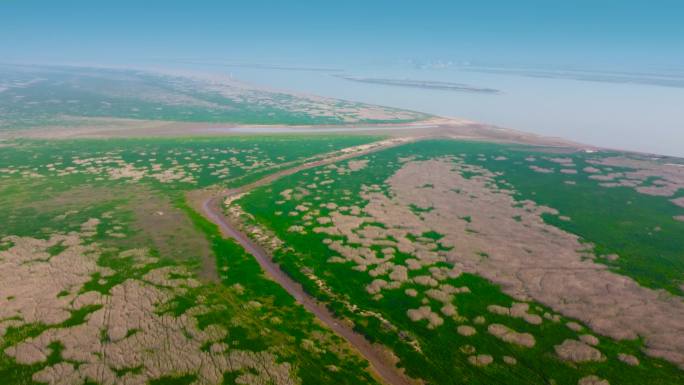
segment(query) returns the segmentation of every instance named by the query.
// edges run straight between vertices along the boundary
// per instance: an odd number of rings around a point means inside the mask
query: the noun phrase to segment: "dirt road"
[[[250,184],[234,189],[227,190],[221,193],[205,199],[201,206],[202,214],[214,223],[218,225],[223,235],[234,239],[248,252],[253,255],[267,275],[279,284],[303,306],[337,334],[349,342],[368,361],[379,378],[385,383],[391,385],[408,385],[413,382],[397,368],[380,349],[373,346],[361,335],[338,319],[329,311],[327,307],[305,292],[302,286],[280,269],[279,265],[273,262],[269,254],[259,245],[253,241],[225,216],[222,211],[222,202],[226,199],[249,191],[257,187],[269,184],[278,179],[302,170],[320,166],[356,157],[402,144],[415,139],[395,139],[378,142],[372,145],[358,146],[354,148],[335,153],[330,157],[300,164],[291,168],[274,173]]]

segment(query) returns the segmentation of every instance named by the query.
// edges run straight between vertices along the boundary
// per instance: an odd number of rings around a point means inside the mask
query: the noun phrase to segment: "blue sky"
[[[681,68],[684,63],[684,2],[659,0],[646,1],[614,0],[540,1],[402,1],[368,0],[324,1],[267,1],[263,0],[237,1],[76,1],[0,0],[0,61],[49,62],[77,62],[123,64],[135,64],[147,61],[180,59],[232,61],[308,65],[343,66],[362,63],[389,63],[403,59],[471,61],[494,65],[562,66],[607,69]]]

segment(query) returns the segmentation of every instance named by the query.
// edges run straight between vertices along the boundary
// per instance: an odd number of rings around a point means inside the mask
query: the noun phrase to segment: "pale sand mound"
[[[600,181],[613,181],[617,178],[623,177],[625,175],[621,173],[607,173],[609,174],[605,174],[593,175],[589,176],[589,179]]]
[[[572,158],[564,157],[556,157],[552,158],[546,157],[544,158],[550,161],[561,165],[567,167],[571,167],[575,166],[574,162]]]
[[[437,313],[433,312],[429,306],[422,306],[417,309],[408,309],[407,314],[412,321],[417,322],[423,320],[428,320],[428,328],[434,328],[443,324],[443,320]]]
[[[328,217],[319,217],[317,218],[316,219],[317,223],[322,225],[331,223],[331,219]]]
[[[366,291],[370,294],[375,294],[379,293],[382,289],[382,288],[387,286],[388,282],[384,280],[380,279],[375,279],[366,287]]]
[[[610,385],[609,381],[600,378],[594,375],[590,375],[580,379],[578,382],[578,385]]]
[[[684,197],[679,197],[681,198],[672,199],[671,202],[672,202],[676,205],[682,207],[684,207]]]
[[[286,200],[291,200],[293,191],[292,189],[287,189],[282,191],[281,190],[280,195]],[[226,205],[229,205],[230,203],[231,202],[226,202]]]
[[[433,278],[429,276],[418,276],[413,278],[413,282],[414,282],[420,285],[426,286],[430,286],[434,287],[438,285],[439,283],[438,281]]]
[[[517,364],[517,359],[513,357],[509,356],[503,356],[503,362],[509,365],[513,365]]]
[[[529,168],[536,172],[541,173],[554,173],[554,170],[552,169],[540,167],[535,165],[533,165],[529,166]]]
[[[632,355],[623,353],[619,353],[618,355],[618,359],[623,362],[631,366],[636,366],[640,363],[638,358]]]
[[[682,216],[675,216],[672,218],[678,221],[684,222],[684,215],[680,215]]]
[[[600,343],[599,342],[598,338],[592,335],[586,334],[584,334],[579,336],[579,339],[583,342],[589,345],[594,346],[598,345]]]
[[[554,347],[557,355],[562,359],[566,361],[577,362],[577,363],[595,361],[599,362],[605,360],[605,358],[600,351],[582,342],[576,340],[566,339],[563,343]]]
[[[468,359],[469,363],[476,366],[486,366],[492,363],[494,358],[490,355],[484,354],[481,354],[477,355],[469,356]]]
[[[368,159],[363,159],[359,160],[350,160],[347,164],[348,168],[352,171],[357,171],[362,169],[366,167],[369,161]]]
[[[578,332],[583,330],[583,327],[579,324],[573,321],[571,321],[566,323],[566,326],[570,329],[574,331]]]
[[[504,325],[498,324],[492,324],[488,326],[488,332],[498,338],[506,342],[526,347],[532,347],[535,345],[535,341],[534,336],[528,333],[520,333],[513,330]]]
[[[502,306],[496,305],[490,305],[487,307],[488,311],[495,314],[504,315],[510,316],[516,318],[522,318],[527,322],[534,325],[538,325],[542,323],[542,317],[538,315],[534,314],[528,312],[529,308],[529,304],[525,303],[514,303],[511,308],[507,308]]]

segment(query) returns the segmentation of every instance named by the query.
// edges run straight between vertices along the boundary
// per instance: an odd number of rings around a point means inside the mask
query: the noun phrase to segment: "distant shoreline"
[[[498,94],[502,92],[498,89],[472,86],[467,84],[438,81],[404,79],[374,78],[339,75],[331,75],[333,76],[350,81],[393,86],[429,89],[452,91],[467,92],[493,94]]]

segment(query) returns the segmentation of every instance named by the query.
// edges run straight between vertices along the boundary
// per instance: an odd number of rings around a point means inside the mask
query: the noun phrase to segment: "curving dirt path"
[[[269,175],[252,183],[233,189],[229,189],[204,199],[201,204],[201,214],[214,223],[218,225],[223,235],[234,239],[248,252],[253,255],[267,275],[279,284],[303,306],[337,334],[349,342],[370,364],[377,375],[385,383],[389,385],[408,385],[415,383],[394,365],[381,350],[367,341],[364,336],[356,332],[350,327],[334,316],[325,305],[306,293],[302,286],[287,275],[262,247],[253,241],[245,234],[223,214],[221,203],[226,199],[249,191],[257,187],[269,184],[278,179],[303,170],[337,162],[396,146],[415,140],[417,138],[405,138],[401,139],[393,139],[355,147],[337,152],[326,158],[308,162]]]

